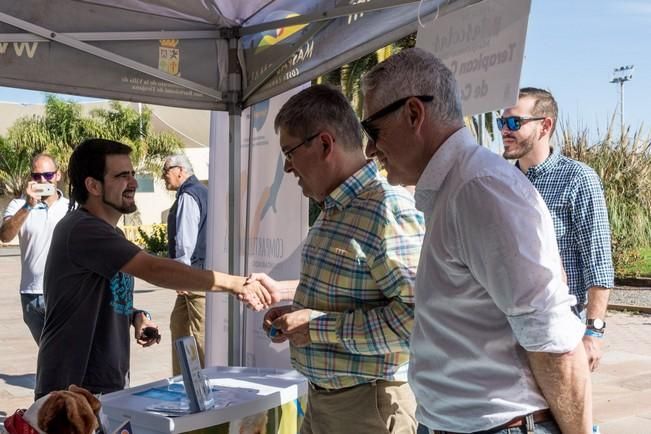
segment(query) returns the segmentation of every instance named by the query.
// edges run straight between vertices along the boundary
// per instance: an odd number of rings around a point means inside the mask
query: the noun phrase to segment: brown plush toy
[[[49,434],[93,434],[98,427],[98,423],[97,414],[101,407],[100,401],[88,391],[75,385],[71,385],[67,391],[56,391],[49,394],[49,397],[40,410],[38,414],[38,426],[44,431]]]
[[[36,401],[24,414],[24,420],[39,433],[54,434],[93,434],[98,427],[98,414],[101,407],[100,401],[84,388],[72,385],[66,390],[52,392]]]

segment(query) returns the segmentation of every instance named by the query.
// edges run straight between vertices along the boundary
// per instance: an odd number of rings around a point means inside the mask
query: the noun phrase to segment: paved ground
[[[33,389],[35,379],[37,348],[27,328],[23,322],[18,289],[20,278],[20,257],[7,255],[7,250],[3,248],[0,253],[0,422],[18,408],[27,408],[33,400]],[[135,386],[171,376],[171,347],[169,337],[169,316],[176,295],[174,291],[156,288],[142,281],[137,281],[133,305],[149,310],[164,336],[161,343],[152,347],[144,348],[132,343],[131,354],[131,383]]]
[[[602,434],[651,434],[651,316],[611,312],[608,321],[606,347],[606,354],[599,370],[594,376],[594,403],[596,422],[600,424]],[[0,421],[16,409],[28,407],[32,400],[37,349],[22,320],[18,290],[20,262],[18,257],[9,255],[7,250],[0,248],[0,346]],[[138,385],[169,376],[171,372],[170,343],[168,330],[169,316],[175,295],[173,291],[158,289],[140,281],[136,285],[135,304],[139,307],[147,308],[158,322],[164,334],[161,344],[151,348],[143,349],[134,345],[132,349],[132,385]]]

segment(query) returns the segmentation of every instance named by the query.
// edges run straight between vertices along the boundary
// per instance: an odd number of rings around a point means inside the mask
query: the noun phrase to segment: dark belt
[[[339,389],[331,389],[325,388],[314,383],[310,382],[309,383],[310,387],[318,391],[324,391],[328,392],[337,390]]]
[[[471,434],[493,434],[506,429],[512,428],[516,428],[527,425],[526,424],[527,415],[517,417],[506,423],[498,427],[492,428],[488,430],[475,432]],[[531,414],[534,423],[540,423],[554,420],[554,417],[549,409],[537,411]],[[463,434],[445,431],[432,430],[431,434]]]
[[[326,388],[318,385],[311,382],[309,382],[310,387],[317,391],[330,392],[334,392],[352,389],[357,387],[367,385],[371,383],[362,383],[351,386],[349,386],[341,388]],[[375,382],[370,382],[373,383]]]
[[[385,380],[376,380],[365,383],[361,383],[341,388],[327,388],[323,387],[309,381],[309,386],[314,390],[319,391],[330,392],[334,392],[347,390],[362,386],[369,385],[376,385],[380,383],[404,383],[402,382],[396,382]]]

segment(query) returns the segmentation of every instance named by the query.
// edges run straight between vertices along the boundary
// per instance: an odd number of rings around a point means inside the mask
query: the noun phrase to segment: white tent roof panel
[[[217,110],[226,109],[228,101],[248,105],[280,93],[383,46],[417,29],[418,2],[410,0],[376,0],[350,5],[349,1],[234,0],[114,0],[109,4],[95,0],[23,0],[0,3],[0,85],[164,105]],[[441,11],[474,3],[479,0],[425,1],[419,10],[422,17],[433,14],[442,2]],[[264,24],[293,18],[309,22],[271,25],[279,28],[265,29]],[[239,54],[229,48],[227,37],[238,42]],[[229,63],[232,71],[242,72],[243,78],[228,78]],[[226,94],[229,90],[239,91],[241,86],[242,93]]]

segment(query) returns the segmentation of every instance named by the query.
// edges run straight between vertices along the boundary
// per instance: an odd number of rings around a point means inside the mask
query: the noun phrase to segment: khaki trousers
[[[407,382],[395,382],[379,380],[378,381],[338,390],[325,390],[317,388],[310,383],[308,394],[307,409],[303,423],[300,429],[301,434],[403,434],[415,434],[417,429],[415,414],[416,405],[415,398]]]
[[[198,352],[202,367],[205,367],[205,336],[205,294],[190,293],[187,295],[178,295],[170,317],[170,325],[172,344],[172,363],[173,375],[177,375],[181,374],[175,343],[176,339],[186,336],[194,336],[196,340]]]

